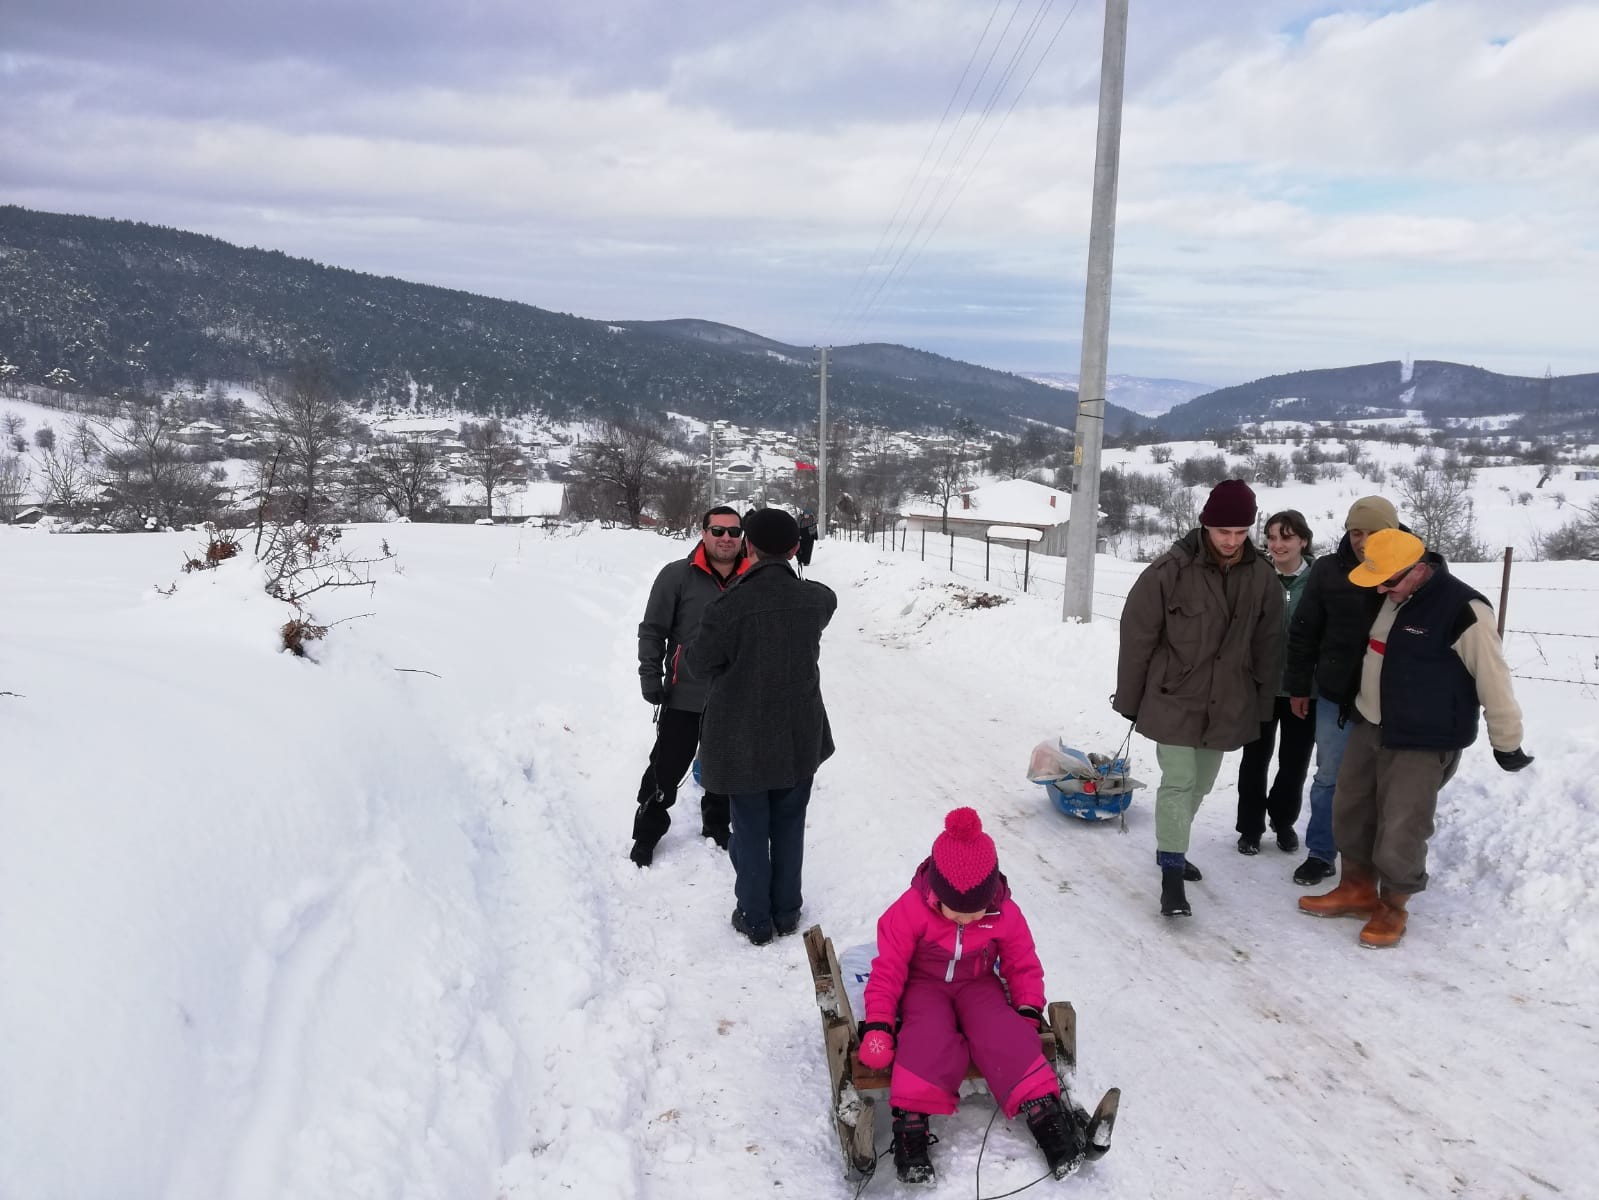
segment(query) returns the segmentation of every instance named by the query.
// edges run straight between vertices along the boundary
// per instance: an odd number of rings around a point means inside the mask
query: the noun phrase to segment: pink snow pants
[[[1009,1006],[1000,980],[993,975],[947,983],[914,978],[907,982],[900,1005],[902,1021],[898,1035],[890,1089],[891,1106],[930,1115],[956,1112],[959,1087],[970,1065],[975,1064],[1008,1119],[1028,1100],[1060,1092],[1054,1071],[1042,1055],[1036,1026]]]

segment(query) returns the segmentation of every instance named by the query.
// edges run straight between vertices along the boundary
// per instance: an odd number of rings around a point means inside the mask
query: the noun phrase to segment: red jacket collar
[[[691,564],[709,575],[724,587],[728,586],[731,582],[744,574],[750,567],[753,561],[747,553],[742,553],[731,576],[725,581],[711,566],[705,551],[705,547],[702,543],[695,548],[690,560]]]

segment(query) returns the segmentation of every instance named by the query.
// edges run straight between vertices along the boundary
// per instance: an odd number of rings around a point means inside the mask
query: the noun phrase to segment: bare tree
[[[659,487],[662,527],[673,532],[689,532],[697,527],[703,510],[700,473],[692,463],[674,462],[665,465],[661,470]]]
[[[973,430],[969,423],[962,420],[942,443],[928,450],[919,462],[921,494],[939,504],[941,509],[941,532],[948,534],[948,513],[951,500],[965,489],[971,480],[973,452],[970,445]]]
[[[1281,487],[1286,483],[1289,463],[1275,452],[1261,453],[1258,450],[1249,457],[1249,466],[1255,480],[1263,486],[1273,488]]]
[[[215,472],[191,458],[187,449],[173,438],[175,423],[164,404],[159,403],[137,407],[127,421],[102,427],[100,443],[104,451],[104,480],[120,497],[122,509],[137,523],[172,526],[213,516],[222,490]]]
[[[1429,548],[1452,560],[1482,561],[1486,551],[1476,536],[1474,504],[1469,494],[1471,483],[1468,472],[1428,465],[1396,469],[1395,476],[1403,509],[1417,534]]]
[[[440,475],[436,454],[432,447],[418,439],[406,442],[385,444],[374,448],[356,471],[356,485],[360,496],[381,498],[398,516],[411,518],[423,516],[437,505],[440,497]]]
[[[349,413],[335,386],[330,359],[325,352],[315,352],[297,362],[284,382],[268,389],[266,399],[268,436],[273,444],[268,456],[278,462],[273,474],[274,505],[283,508],[283,517],[310,522],[320,519],[326,509],[333,479],[332,464],[345,438]]]
[[[515,442],[498,420],[491,420],[481,425],[465,424],[461,430],[461,439],[466,448],[467,457],[473,480],[484,488],[487,515],[492,519],[494,492],[504,484],[520,458]]]
[[[94,492],[95,484],[87,464],[70,450],[64,454],[52,449],[39,456],[43,480],[43,497],[46,503],[59,509],[70,520],[76,520],[87,505]]]
[[[0,523],[8,523],[14,519],[21,506],[22,500],[31,476],[24,459],[19,455],[0,455]]]
[[[25,417],[13,411],[7,411],[0,419],[0,430],[3,430],[4,436],[8,442],[12,442],[20,436],[25,426]]]
[[[1019,439],[1001,435],[994,442],[989,452],[988,466],[991,471],[1008,479],[1019,479],[1026,471],[1029,465],[1022,452],[1022,445]]]
[[[582,456],[582,468],[590,478],[606,485],[616,505],[622,509],[630,527],[639,527],[645,502],[658,485],[666,451],[664,435],[657,426],[640,421],[610,421],[603,426],[597,438],[585,445]]]
[[[49,451],[54,449],[56,444],[56,436],[54,430],[48,423],[39,427],[35,432],[34,438],[36,446],[42,450]]]

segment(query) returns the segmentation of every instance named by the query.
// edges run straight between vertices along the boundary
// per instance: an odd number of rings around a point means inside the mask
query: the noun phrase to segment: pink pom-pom
[[[980,816],[972,807],[960,807],[949,812],[946,817],[945,832],[959,841],[972,841],[983,833]]]

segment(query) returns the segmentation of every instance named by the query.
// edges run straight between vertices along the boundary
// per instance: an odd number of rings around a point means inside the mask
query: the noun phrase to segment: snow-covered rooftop
[[[949,509],[949,519],[974,520],[994,524],[1049,527],[1069,521],[1071,500],[1069,493],[1028,480],[1019,479],[996,482],[966,493],[967,504],[958,499],[952,500]],[[905,508],[905,516],[941,516],[941,506],[922,499]]]

